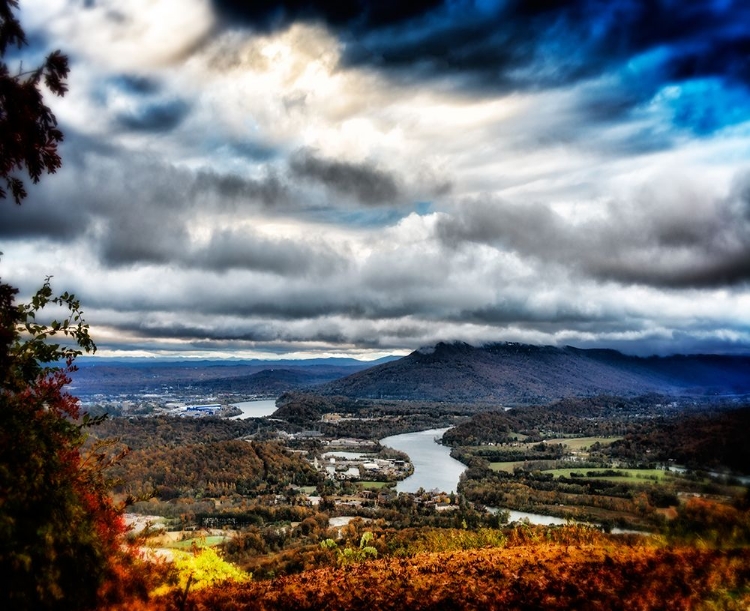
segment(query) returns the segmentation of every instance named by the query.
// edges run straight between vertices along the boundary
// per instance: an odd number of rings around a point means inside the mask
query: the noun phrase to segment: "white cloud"
[[[87,3],[74,0],[23,0],[22,5],[22,18],[28,30],[43,29],[54,40],[53,44],[61,47],[88,65],[102,69],[118,71],[147,70],[180,62],[214,28],[215,22],[209,0],[103,0]]]

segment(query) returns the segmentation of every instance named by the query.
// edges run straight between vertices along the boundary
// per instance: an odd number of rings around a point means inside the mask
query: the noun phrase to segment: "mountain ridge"
[[[315,393],[373,399],[423,400],[454,402],[481,401],[521,404],[548,401],[573,396],[593,396],[599,394],[631,396],[653,393],[684,396],[740,395],[750,393],[750,356],[710,355],[681,355],[642,357],[626,355],[611,349],[584,349],[571,346],[558,347],[513,343],[492,343],[477,347],[461,342],[450,343],[440,342],[433,347],[421,348],[400,359],[372,367],[315,388]]]

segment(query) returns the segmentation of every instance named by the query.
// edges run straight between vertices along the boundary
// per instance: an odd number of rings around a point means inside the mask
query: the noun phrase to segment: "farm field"
[[[490,463],[490,468],[494,471],[500,471],[508,473],[513,473],[516,467],[524,465],[526,461],[510,461],[508,462],[494,462]]]
[[[188,550],[194,547],[200,548],[207,547],[213,547],[223,543],[230,538],[228,535],[210,535],[203,537],[197,537],[176,541],[165,545],[166,548]]]
[[[553,444],[558,443],[566,445],[571,451],[578,451],[587,450],[592,446],[598,443],[602,446],[606,446],[622,439],[622,437],[597,437],[593,436],[591,437],[563,438],[557,439],[550,439],[546,441],[546,443]]]
[[[367,481],[361,481],[357,483],[359,483],[364,489],[369,490],[379,490],[393,485],[392,482]]]
[[[666,471],[658,469],[640,469],[618,468],[597,469],[587,468],[560,468],[558,469],[547,470],[543,473],[551,474],[555,477],[570,477],[574,476],[613,482],[620,483],[651,483],[668,479],[676,479],[678,476]],[[588,476],[589,473],[596,473],[597,475]],[[613,472],[618,475],[605,475]]]

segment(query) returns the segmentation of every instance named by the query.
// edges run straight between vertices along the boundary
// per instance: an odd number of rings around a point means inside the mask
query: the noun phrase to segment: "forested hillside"
[[[124,457],[111,471],[111,475],[121,482],[114,490],[137,496],[156,496],[165,500],[180,497],[220,496],[227,494],[239,494],[248,495],[280,485],[317,483],[319,477],[309,464],[299,456],[291,453],[278,443],[268,442],[250,442],[238,440],[189,444],[178,447],[150,448],[133,451]]]

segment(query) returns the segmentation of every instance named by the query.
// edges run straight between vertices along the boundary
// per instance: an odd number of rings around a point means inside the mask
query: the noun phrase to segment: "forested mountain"
[[[368,398],[461,402],[480,401],[516,404],[543,402],[571,396],[592,396],[602,394],[632,396],[654,393],[677,396],[710,396],[745,394],[750,392],[750,356],[683,355],[645,358],[625,355],[613,350],[587,350],[570,347],[562,348],[505,343],[474,347],[464,343],[439,343],[434,348],[418,350],[401,359],[376,366],[324,385],[317,390],[321,394]]]

